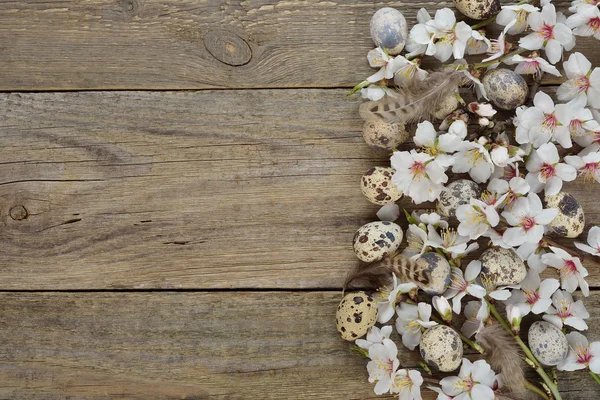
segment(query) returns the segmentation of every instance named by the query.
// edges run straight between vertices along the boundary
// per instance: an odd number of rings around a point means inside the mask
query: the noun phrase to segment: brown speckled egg
[[[427,252],[416,260],[416,269],[427,271],[429,276],[429,283],[425,285],[418,285],[427,295],[439,295],[443,294],[450,284],[451,278],[451,268],[446,258],[435,252]]]
[[[481,195],[482,192],[480,186],[470,180],[462,179],[464,180],[458,180],[451,183],[446,187],[446,190],[441,193],[437,203],[437,210],[440,215],[447,217],[455,217],[456,209],[462,205],[469,204],[471,199],[474,198],[478,199]]]
[[[522,76],[511,70],[500,68],[488,71],[484,76],[482,82],[489,100],[497,107],[506,110],[513,110],[526,103],[529,91],[528,86]]]
[[[373,167],[364,174],[361,179],[361,189],[363,194],[365,195],[369,202],[379,205],[385,205],[394,203],[402,197],[402,192],[392,183],[391,179],[394,172],[393,168],[379,167]]]
[[[500,0],[454,0],[454,4],[458,11],[464,15],[472,19],[478,20],[482,20],[486,19],[490,17],[497,12],[500,8]]]
[[[376,302],[373,297],[364,292],[360,291],[346,294],[338,306],[336,314],[336,326],[341,335],[342,339],[352,341],[365,335],[370,327],[376,323],[378,311]]]
[[[487,280],[492,284],[496,286],[511,285],[515,285],[520,283],[525,279],[527,272],[526,266],[518,254],[512,249],[507,249],[499,247],[493,247],[484,251],[481,255],[479,259],[482,265],[481,270],[481,275],[482,279]]]
[[[437,325],[428,329],[422,336],[420,342],[420,353],[423,359],[428,365],[437,369],[442,372],[450,372],[456,370],[460,365],[462,361],[463,351],[462,341],[458,333],[448,326],[442,325]]]
[[[558,215],[547,226],[550,232],[556,235],[569,238],[576,238],[583,232],[585,225],[585,218],[583,209],[579,202],[571,194],[564,192],[559,192],[558,194],[545,197],[546,207],[559,209]]]
[[[447,117],[451,113],[458,107],[458,99],[454,93],[447,96],[440,104],[436,110],[432,113],[434,117],[441,120]]]
[[[408,28],[405,18],[401,12],[395,9],[389,7],[385,7],[378,10],[372,17],[370,24],[370,31],[372,39],[376,46],[385,49],[391,55],[398,55],[403,49],[405,45],[408,33]]]
[[[359,259],[365,262],[371,262],[383,259],[385,256],[394,254],[398,250],[403,238],[403,232],[400,226],[392,222],[384,221],[378,221],[365,224],[358,230],[354,236],[353,243],[354,250]]]
[[[551,323],[544,321],[537,321],[532,324],[528,332],[528,343],[531,350],[539,362],[547,366],[552,366],[557,365],[564,360],[567,355],[569,348],[568,341],[566,337],[560,329]]]
[[[366,121],[363,127],[363,138],[368,145],[375,150],[386,151],[391,151],[407,140],[410,135],[406,130],[404,124],[398,123],[393,123],[391,124],[381,120]]]

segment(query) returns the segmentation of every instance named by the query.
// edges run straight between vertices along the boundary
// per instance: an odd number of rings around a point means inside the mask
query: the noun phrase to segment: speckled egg
[[[427,295],[439,295],[443,294],[450,284],[451,278],[451,268],[446,258],[435,252],[427,252],[416,260],[416,269],[427,271],[429,276],[429,283],[425,285],[418,285]]]
[[[451,113],[458,107],[458,99],[454,93],[449,95],[441,102],[436,110],[432,113],[434,117],[441,120],[447,117]]]
[[[489,100],[497,107],[506,110],[513,110],[522,105],[526,102],[528,95],[528,86],[522,76],[511,70],[501,68],[497,68],[489,71],[485,74],[482,81]]]
[[[488,280],[496,286],[511,285],[515,285],[520,283],[525,279],[527,272],[525,264],[518,254],[512,249],[507,249],[499,247],[493,247],[484,251],[481,255],[479,259],[482,265],[481,272],[481,277]]]
[[[402,241],[403,236],[403,232],[400,226],[392,222],[384,221],[378,221],[365,224],[358,230],[354,236],[353,243],[354,250],[360,260],[367,262],[382,260],[385,256],[394,254],[398,249]]]
[[[368,145],[375,150],[390,151],[406,141],[410,136],[406,130],[404,124],[398,123],[388,123],[382,120],[366,121],[363,127],[363,138]]]
[[[342,339],[352,341],[365,335],[368,329],[376,323],[378,311],[374,298],[366,293],[361,291],[346,294],[338,306],[336,314],[336,326],[341,335]]]
[[[532,324],[528,332],[528,342],[531,350],[539,362],[547,366],[553,366],[559,364],[567,355],[569,347],[568,342],[566,337],[560,329],[551,323],[544,321],[537,321]]]
[[[379,167],[373,167],[364,174],[361,179],[361,192],[365,195],[369,202],[379,205],[385,205],[394,203],[402,197],[402,192],[392,183],[391,179],[394,172],[393,168]]]
[[[448,217],[455,217],[456,209],[462,205],[468,204],[472,198],[478,199],[481,195],[482,192],[480,186],[473,181],[464,179],[465,180],[458,180],[451,183],[446,187],[446,190],[441,193],[437,203],[437,210],[439,214]]]
[[[405,18],[401,12],[395,9],[389,7],[385,7],[378,10],[373,16],[370,23],[370,30],[372,39],[376,46],[385,49],[391,55],[398,55],[403,49],[405,45],[408,32],[407,24]]]
[[[497,12],[500,8],[500,0],[454,0],[454,4],[458,11],[464,15],[472,19],[478,20],[482,20],[486,19],[490,17]]]
[[[545,197],[546,207],[559,209],[558,215],[547,226],[550,232],[559,236],[570,238],[576,238],[583,232],[585,225],[585,218],[583,209],[579,202],[571,194],[564,192],[559,192],[558,194]]]
[[[436,368],[442,372],[450,372],[456,370],[460,365],[462,361],[463,351],[462,342],[458,333],[448,326],[442,325],[437,325],[428,329],[422,336],[420,342],[420,353],[424,361],[430,366]]]

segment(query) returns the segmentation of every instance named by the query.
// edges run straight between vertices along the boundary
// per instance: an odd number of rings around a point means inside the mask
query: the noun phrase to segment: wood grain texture
[[[0,1],[0,90],[145,89],[172,89],[280,87],[352,87],[373,72],[366,63],[366,54],[373,46],[369,33],[369,20],[375,10],[385,5],[395,7],[403,12],[410,26],[414,25],[418,9],[425,6],[432,14],[438,7],[452,6],[452,2],[426,3],[414,0],[378,3],[362,0],[326,1],[316,0],[225,0],[221,1],[187,0],[52,0],[48,1]],[[576,49],[589,56],[595,65],[600,65],[600,54],[593,51],[599,43],[593,39],[581,39]],[[555,2],[558,9],[568,9],[569,1]]]
[[[362,141],[356,99],[346,99],[344,90],[257,90],[247,91],[68,93],[40,94],[5,94],[0,96],[0,240],[1,246],[0,289],[14,289],[215,288],[339,288],[349,270],[358,262],[351,248],[352,235],[363,224],[374,220],[378,207],[368,203],[359,190],[359,177],[371,166],[388,164],[387,155],[370,150]],[[579,181],[566,186],[584,205],[588,227],[600,223],[600,212],[593,202],[598,186]],[[600,286],[600,267],[589,260],[591,286]],[[401,199],[400,207],[414,209],[409,199]],[[431,203],[417,208],[434,208]]]
[[[0,398],[15,399],[160,399],[356,399],[377,398],[372,392],[372,385],[367,382],[366,359],[349,351],[349,344],[338,338],[333,317],[341,294],[332,292],[194,293],[163,292],[159,293],[0,293],[0,380]],[[598,392],[592,378],[585,372],[561,373],[560,387],[567,400],[592,399]],[[594,293],[586,302],[592,317],[588,322],[595,327],[598,323],[600,294]],[[419,357],[417,353],[400,351],[401,366],[416,367]],[[587,334],[591,341],[600,339],[598,331]],[[426,400],[434,399],[431,393],[424,391]]]

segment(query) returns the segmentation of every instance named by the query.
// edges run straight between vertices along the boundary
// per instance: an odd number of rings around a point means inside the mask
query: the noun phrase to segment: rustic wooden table
[[[362,143],[356,98],[346,99],[347,90],[370,73],[364,57],[372,45],[368,31],[369,16],[383,4],[360,0],[331,1],[207,0],[0,1],[0,294],[0,399],[353,399],[376,398],[367,379],[364,359],[350,353],[335,331],[334,314],[345,274],[357,262],[349,244],[356,228],[372,220],[377,209],[362,197],[357,180],[371,165],[385,165],[387,155],[374,152]],[[595,399],[600,395],[587,373],[564,374],[560,386],[567,399]],[[566,187],[584,203],[589,226],[600,223],[599,186],[577,182]],[[593,292],[586,304],[591,315],[589,338],[600,339],[600,292]],[[452,3],[410,2],[385,3],[401,9],[411,25],[420,6],[431,9]],[[600,55],[593,41],[582,41],[583,50],[600,66]],[[600,287],[600,267],[588,262],[591,286]],[[402,366],[414,367],[418,360],[413,353],[401,352]]]

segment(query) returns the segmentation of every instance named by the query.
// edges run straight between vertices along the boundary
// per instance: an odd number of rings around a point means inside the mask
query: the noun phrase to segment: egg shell
[[[464,15],[472,19],[478,20],[482,20],[486,19],[490,17],[497,12],[500,8],[500,0],[454,0],[454,4],[458,11]]]
[[[400,123],[393,123],[391,124],[381,120],[366,121],[362,132],[364,141],[373,149],[383,151],[390,151],[406,141],[410,136],[406,130],[404,124]]]
[[[371,203],[379,205],[385,205],[394,203],[402,197],[402,192],[392,183],[391,179],[394,172],[393,168],[379,167],[373,167],[364,174],[361,179],[361,191]]]
[[[558,215],[547,226],[550,232],[556,235],[568,238],[576,238],[583,232],[585,225],[585,217],[583,208],[577,200],[571,194],[564,192],[559,192],[558,194],[545,197],[546,207],[559,209]]]
[[[437,369],[442,372],[450,372],[456,370],[460,365],[462,361],[463,351],[462,342],[458,333],[448,326],[442,325],[437,325],[428,329],[422,336],[420,342],[420,353],[422,358],[428,365]]]
[[[437,203],[437,210],[439,214],[448,217],[455,217],[456,209],[462,205],[469,204],[471,199],[474,198],[478,199],[481,195],[482,192],[480,186],[470,180],[459,180],[452,182],[447,186],[446,190],[441,193]]]
[[[551,323],[544,321],[537,321],[532,324],[528,332],[528,342],[531,350],[539,362],[547,366],[552,366],[557,365],[564,360],[567,355],[569,348],[568,342],[566,337],[560,329]]]
[[[376,323],[378,312],[377,304],[372,296],[366,293],[361,291],[346,294],[338,306],[336,313],[336,326],[338,331],[341,335],[342,339],[352,341],[365,335],[370,327]]]
[[[481,255],[479,259],[482,265],[481,272],[481,276],[497,286],[508,285],[515,285],[520,283],[525,279],[527,272],[526,266],[518,254],[512,249],[507,249],[499,247],[493,247],[484,251]]]
[[[370,27],[371,38],[377,47],[381,47],[387,51],[391,55],[398,55],[403,49],[405,45],[408,32],[406,20],[402,13],[394,8],[385,7],[378,10],[371,18]]]
[[[485,74],[482,80],[485,90],[490,101],[499,108],[507,110],[513,110],[522,105],[526,102],[529,92],[528,85],[522,76],[511,70],[501,68],[497,68],[489,71]]]
[[[392,222],[384,221],[378,221],[365,224],[358,230],[354,236],[353,243],[354,250],[359,259],[365,262],[371,262],[383,259],[385,256],[393,254],[397,251],[402,241],[403,236],[403,232],[400,226]]]
[[[435,118],[440,120],[446,117],[455,110],[458,106],[458,99],[454,93],[445,97],[438,106],[438,108],[432,113]]]
[[[429,274],[430,280],[427,285],[419,285],[424,292],[429,295],[439,295],[443,294],[450,284],[451,278],[451,268],[446,258],[435,252],[427,252],[417,259],[415,263],[416,265],[416,270],[426,270]]]

